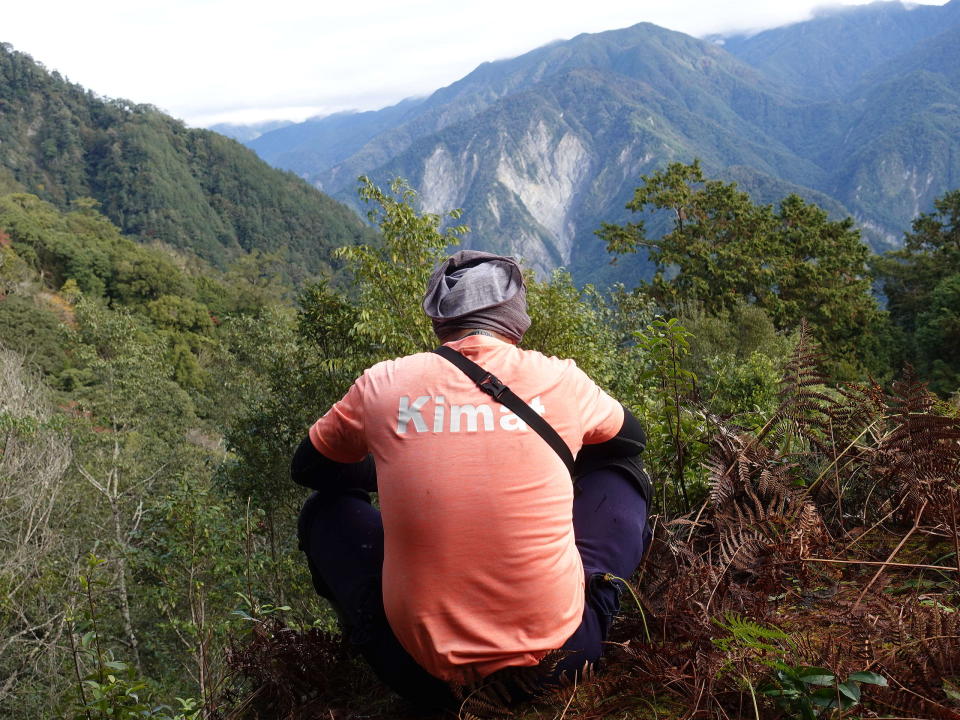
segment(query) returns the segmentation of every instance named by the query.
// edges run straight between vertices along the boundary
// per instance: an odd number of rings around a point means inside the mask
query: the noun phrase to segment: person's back
[[[371,452],[376,461],[379,496],[385,532],[384,600],[387,616],[400,641],[427,670],[445,680],[467,682],[509,665],[530,665],[561,644],[579,625],[584,603],[583,572],[571,521],[573,488],[566,466],[545,441],[508,409],[481,391],[466,375],[437,354],[424,353],[378,364],[366,372],[337,407],[336,427],[352,431],[329,434],[322,419],[310,434],[317,450],[335,460],[353,463]],[[598,389],[572,361],[546,357],[488,336],[474,335],[448,344],[505,382],[552,425],[576,454],[582,443],[610,439],[623,424],[622,407]],[[343,421],[343,415],[358,419],[357,425]]]
[[[622,567],[631,572],[642,550],[646,503],[620,471],[609,473],[626,499],[611,496],[609,500],[639,516],[626,516],[612,540],[584,540],[581,535],[596,535],[582,518],[576,530],[574,488],[566,465],[542,436],[482,390],[458,368],[436,353],[422,353],[374,365],[359,378],[345,397],[311,428],[307,452],[317,452],[324,461],[348,467],[372,453],[382,514],[370,522],[382,523],[382,599],[389,627],[407,653],[434,677],[453,683],[471,683],[505,667],[535,665],[551,650],[561,648],[587,626],[586,580],[618,568],[597,567],[592,554],[613,548],[625,537],[630,547]],[[453,317],[454,340],[445,343],[502,380],[550,424],[575,456],[584,444],[621,456],[642,450],[642,431],[622,408],[571,362],[520,349],[493,328],[513,332],[516,314],[494,315],[497,304]],[[516,302],[516,293],[500,287],[497,303]],[[307,551],[316,583],[323,560]],[[474,292],[462,273],[447,284]],[[317,589],[337,604],[337,592],[318,582]],[[592,626],[591,633],[604,635],[610,618]]]

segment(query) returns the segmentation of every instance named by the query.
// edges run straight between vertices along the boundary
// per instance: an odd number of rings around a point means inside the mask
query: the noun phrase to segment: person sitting
[[[313,489],[298,520],[300,537],[316,591],[332,603],[347,637],[387,685],[422,708],[449,707],[472,688],[490,684],[521,670],[536,671],[542,688],[576,676],[600,658],[610,625],[619,608],[623,581],[637,569],[650,535],[647,520],[651,491],[639,457],[645,446],[644,431],[631,413],[599,387],[573,362],[516,346],[530,325],[523,274],[514,259],[466,249],[447,259],[431,277],[422,304],[442,344],[474,362],[518,396],[559,435],[565,448],[554,449],[529,422],[485,391],[450,360],[433,351],[377,363],[362,374],[345,395],[312,426],[292,459],[292,480]],[[529,684],[504,683],[514,700],[529,694]],[[573,478],[560,453],[576,456]],[[370,492],[378,492],[379,509],[370,503]]]

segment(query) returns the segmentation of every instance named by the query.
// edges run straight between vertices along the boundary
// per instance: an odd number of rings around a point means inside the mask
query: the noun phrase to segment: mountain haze
[[[818,148],[796,148],[830,173],[830,181],[820,188],[850,209],[869,237],[881,246],[897,244],[917,213],[929,211],[935,198],[960,184],[960,1],[955,0],[943,6],[912,6],[889,2],[836,10],[807,22],[772,30],[747,38],[728,38],[723,47],[757,67],[768,78],[795,95],[822,100],[809,105],[831,121],[817,136]]]
[[[248,124],[226,123],[220,123],[210,126],[209,129],[224,135],[240,142],[250,142],[266,132],[270,132],[287,126],[293,124],[293,121],[285,120],[275,120],[260,123]]]
[[[484,64],[460,80],[424,99],[410,100],[376,112],[338,115],[264,134],[249,144],[267,160],[293,171],[333,195],[350,203],[357,174],[368,174],[381,183],[398,174],[411,180],[426,210],[438,211],[461,206],[474,232],[468,241],[483,247],[519,253],[543,272],[558,265],[572,266],[583,277],[595,276],[600,256],[593,233],[601,220],[617,222],[627,218],[623,206],[642,175],[672,162],[700,158],[710,176],[746,180],[756,200],[774,202],[786,187],[829,208],[835,216],[853,215],[877,249],[896,244],[917,212],[929,209],[933,198],[960,183],[960,135],[957,131],[957,29],[960,25],[960,0],[938,7],[883,3],[826,13],[812,20],[750,36],[709,42],[644,23],[620,30],[583,35],[537,49],[516,58]]]

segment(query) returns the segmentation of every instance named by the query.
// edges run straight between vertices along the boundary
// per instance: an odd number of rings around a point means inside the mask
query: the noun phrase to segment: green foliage
[[[243,603],[246,609],[240,609],[234,610],[232,614],[236,615],[244,620],[252,622],[259,622],[271,616],[278,615],[291,610],[289,606],[282,605],[278,606],[271,603],[260,603],[254,597],[238,592],[236,594]]]
[[[960,272],[946,277],[939,281],[930,294],[930,301],[926,310],[916,317],[916,345],[918,355],[927,371],[930,381],[931,388],[944,394],[950,394],[960,389],[960,319]]]
[[[712,642],[724,652],[731,653],[744,650],[749,651],[762,651],[782,655],[784,647],[793,647],[794,645],[789,634],[779,628],[759,623],[735,613],[726,613],[723,618],[712,618],[713,624],[730,635],[712,638]]]
[[[275,599],[301,597],[300,614],[322,613],[305,575],[298,572],[301,563],[295,547],[295,522],[305,491],[289,480],[289,463],[294,451],[312,423],[345,392],[357,374],[365,366],[348,359],[343,367],[336,357],[353,357],[353,341],[348,335],[354,316],[345,306],[339,318],[333,310],[338,302],[331,292],[319,286],[305,292],[305,308],[297,319],[291,311],[274,308],[256,317],[239,315],[224,322],[219,329],[220,347],[210,381],[217,389],[214,417],[229,454],[217,473],[224,488],[238,505],[249,503],[254,513],[262,513],[264,540],[272,562],[257,574],[261,595]],[[317,353],[324,348],[332,350],[331,356]],[[314,344],[301,333],[309,333]]]
[[[84,293],[95,297],[104,296],[129,304],[154,299],[166,294],[181,295],[189,291],[189,285],[184,275],[173,263],[168,255],[158,250],[141,246],[122,236],[117,228],[88,204],[82,204],[80,209],[65,214],[33,195],[19,194],[0,197],[0,229],[9,234],[15,249],[57,288],[72,279]]]
[[[262,308],[291,298],[289,288],[284,282],[285,263],[279,253],[265,253],[255,249],[248,253],[240,256],[231,263],[220,284],[219,292],[225,293],[225,297],[220,299],[221,303],[227,298],[231,299],[227,309],[221,309],[221,313],[256,313]]]
[[[912,232],[905,234],[905,246],[874,260],[874,268],[886,296],[891,320],[909,341],[904,359],[913,362],[923,374],[930,378],[933,389],[944,394],[952,393],[960,387],[960,354],[958,350],[960,339],[960,241],[960,190],[954,190],[935,201],[935,212],[921,215],[913,222]]]
[[[469,230],[461,225],[449,227],[441,231],[442,217],[434,214],[419,214],[413,207],[415,193],[406,182],[400,179],[394,180],[388,193],[382,190],[365,177],[360,177],[359,195],[364,202],[376,204],[368,213],[369,221],[379,226],[383,239],[382,244],[344,247],[337,252],[352,273],[359,289],[359,319],[353,331],[362,341],[378,343],[387,355],[403,355],[428,350],[435,346],[436,340],[429,320],[422,311],[420,303],[429,278],[436,267],[445,257],[445,250]],[[452,221],[460,218],[460,211],[454,210],[447,214]]]
[[[33,195],[17,194],[0,197],[0,227],[12,239],[14,249],[37,270],[50,274],[55,285],[59,286],[69,277],[74,279],[84,291],[99,295],[105,292],[110,262],[109,256],[113,249],[111,241],[100,238],[88,247],[77,243],[65,217],[52,206]]]
[[[178,334],[168,333],[169,340],[165,357],[165,364],[172,369],[171,378],[181,389],[199,391],[203,389],[206,384],[206,372],[201,366],[196,356],[196,348],[203,345],[202,338],[194,334]]]
[[[581,289],[574,284],[572,276],[564,270],[556,270],[548,281],[538,281],[531,276],[527,278],[527,302],[531,326],[520,343],[524,347],[537,350],[547,355],[574,359],[582,370],[603,387],[611,389],[624,374],[624,364],[619,352],[622,342],[611,322],[615,311],[597,289],[589,285]]]
[[[85,203],[77,199],[95,197],[106,216],[127,234],[148,242],[189,249],[222,269],[239,253],[257,249],[284,254],[284,276],[297,284],[311,276],[331,272],[330,252],[335,247],[371,238],[371,233],[350,210],[326,197],[295,175],[272,169],[241,145],[213,132],[192,129],[152,107],[121,100],[104,100],[46,71],[26,55],[0,47],[0,102],[5,110],[0,120],[0,136],[13,177],[0,184],[6,192],[23,188],[64,210]],[[141,262],[131,266],[133,277],[155,281],[154,268]],[[83,278],[77,278],[85,292],[99,292]],[[140,295],[135,281],[130,292]],[[90,256],[81,262],[97,264]]]
[[[756,205],[736,184],[705,180],[699,161],[688,165],[673,163],[666,169],[645,177],[626,208],[638,213],[646,208],[670,211],[672,229],[660,239],[648,238],[643,222],[619,226],[604,223],[598,233],[613,253],[635,252],[643,246],[658,269],[647,292],[670,312],[689,302],[699,303],[708,314],[717,314],[746,301],[765,310],[778,330],[794,330],[804,318],[811,323],[814,334],[834,360],[833,373],[839,377],[859,376],[862,367],[885,368],[882,344],[863,340],[885,334],[884,318],[870,292],[870,280],[866,273],[867,250],[850,220],[829,221],[825,211],[793,195],[784,198],[776,211],[770,205]]]
[[[17,294],[0,299],[0,341],[10,349],[19,353],[46,373],[54,375],[64,370],[71,363],[64,347],[65,332],[59,317],[38,298]]]
[[[200,698],[206,709],[211,708],[216,689],[225,678],[224,657],[218,649],[227,643],[234,623],[231,614],[237,595],[244,591],[257,595],[265,591],[263,579],[273,575],[267,540],[258,527],[263,513],[230,502],[231,498],[218,491],[208,473],[200,476],[183,474],[166,493],[152,502],[144,517],[144,541],[138,551],[137,562],[145,603],[154,615],[153,630],[145,645],[150,664],[163,679],[165,687],[191,691],[177,672],[170,672],[185,650],[192,675],[198,680]]]
[[[73,663],[76,680],[76,695],[68,711],[73,720],[134,720],[145,718],[160,720],[198,720],[201,714],[194,700],[177,698],[181,712],[172,711],[169,706],[155,705],[150,701],[156,693],[152,683],[143,677],[132,664],[117,659],[112,649],[106,646],[99,627],[103,620],[98,607],[99,598],[109,587],[101,575],[103,560],[91,554],[86,559],[86,571],[79,575],[79,607],[75,607],[76,616],[68,618],[70,643],[73,651]],[[78,633],[76,629],[78,624],[82,630]]]
[[[752,353],[758,352],[772,358],[784,357],[789,354],[791,343],[785,335],[778,331],[766,311],[757,306],[746,303],[738,303],[730,309],[715,313],[707,313],[700,305],[688,305],[681,307],[678,317],[682,323],[695,337],[689,357],[692,369],[700,375],[707,372],[709,362],[716,357],[729,357],[738,362],[746,360]]]
[[[842,682],[830,671],[821,667],[793,666],[778,662],[769,682],[759,688],[760,693],[775,700],[777,705],[792,717],[798,717],[802,720],[813,720],[834,709],[847,710],[859,704],[861,697],[860,685],[864,683],[873,685],[887,686],[886,678],[871,672],[855,672]]]
[[[143,247],[126,238],[96,210],[94,201],[76,201],[77,209],[67,214],[29,194],[0,197],[0,227],[7,226],[6,236],[33,265],[26,278],[16,282],[17,292],[0,303],[0,327],[10,326],[7,343],[34,358],[48,374],[60,374],[60,387],[69,392],[90,382],[89,368],[80,368],[84,359],[68,357],[59,327],[61,319],[70,322],[83,296],[92,303],[102,299],[138,318],[133,323],[141,337],[151,336],[178,386],[198,394],[208,385],[205,358],[210,356],[215,316],[201,299],[207,299],[222,313],[257,313],[264,305],[281,302],[280,260],[257,253],[240,257],[227,273],[201,276],[195,280],[178,266],[187,261],[164,249]],[[60,293],[44,290],[47,283],[60,288]],[[5,257],[15,256],[12,248],[4,247]]]
[[[163,362],[165,354],[161,338],[150,331],[138,317],[125,310],[111,311],[92,300],[83,299],[76,307],[76,327],[72,332],[76,355],[90,373],[90,383],[77,391],[76,396],[82,407],[98,417],[108,421],[118,432],[129,432],[138,438],[154,436],[174,445],[195,417],[194,406],[188,394],[172,380],[172,369]]]
[[[364,369],[382,358],[382,348],[371,340],[365,343],[362,338],[354,333],[354,329],[361,320],[361,309],[343,298],[327,285],[321,283],[308,287],[300,296],[296,325],[297,345],[297,363],[303,374],[302,397],[310,398],[315,408],[328,406],[345,394],[351,383]]]
[[[182,332],[209,333],[213,326],[213,322],[210,318],[210,312],[206,306],[188,298],[177,295],[161,295],[160,297],[147,303],[146,314],[157,327]]]
[[[250,498],[272,518],[281,507],[292,513],[296,507],[301,492],[289,482],[289,458],[310,424],[321,412],[311,399],[300,394],[294,317],[289,311],[274,310],[257,317],[243,316],[232,318],[221,326],[221,359],[211,381],[223,387],[225,404],[219,407],[217,421],[223,431],[227,449],[233,456],[224,467],[224,478],[229,489],[242,501]]]
[[[704,401],[711,411],[723,417],[732,418],[739,424],[751,428],[759,428],[778,405],[777,389],[783,368],[783,358],[773,358],[756,350],[743,361],[735,361],[731,356],[715,357],[710,360],[707,373],[700,376],[701,384],[700,389],[704,396]]]
[[[646,410],[650,419],[648,430],[649,459],[657,475],[670,478],[672,483],[669,487],[673,497],[667,497],[668,485],[663,483],[664,509],[688,511],[705,490],[693,467],[705,448],[699,440],[704,431],[701,415],[692,413],[689,403],[697,381],[696,375],[684,367],[684,361],[689,353],[691,333],[674,318],[667,320],[658,317],[645,330],[636,334],[638,354],[644,367],[642,378],[650,383]]]
[[[713,643],[729,657],[726,669],[737,673],[753,687],[751,662],[769,669],[770,674],[758,687],[760,694],[773,700],[789,717],[804,720],[814,720],[835,709],[846,710],[859,704],[861,697],[860,684],[887,686],[885,677],[872,672],[854,672],[841,682],[831,670],[820,667],[789,664],[789,658],[799,650],[791,635],[776,627],[759,623],[734,613],[728,613],[721,619],[713,618],[713,623],[727,634],[713,639]]]
[[[10,236],[4,231],[0,230],[0,298],[15,291],[20,285],[29,280],[31,274],[27,263],[9,246]]]
[[[125,662],[116,660],[111,650],[106,650],[98,653],[93,647],[95,633],[91,630],[80,638],[75,651],[79,662],[96,665],[96,669],[81,678],[82,697],[68,711],[73,720],[138,720],[149,718],[156,720],[197,720],[201,717],[196,701],[191,698],[177,698],[178,710],[174,710],[166,705],[154,705],[152,699],[156,692],[150,683],[140,677],[135,668]]]
[[[229,454],[218,475],[235,503],[250,503],[253,512],[262,513],[263,534],[272,561],[256,574],[257,586],[246,589],[246,594],[288,599],[301,617],[325,615],[300,567],[294,543],[294,523],[305,492],[289,480],[289,460],[311,424],[348,389],[355,377],[380,356],[352,335],[359,311],[322,283],[304,290],[298,315],[277,308],[259,315],[228,318],[217,331],[221,344],[210,380],[217,389],[214,415]]]
[[[777,390],[780,376],[792,347],[789,338],[777,331],[766,312],[755,305],[742,303],[711,316],[698,307],[683,308],[679,320],[693,335],[687,363],[698,379],[698,392],[712,412],[723,417],[735,417],[737,422],[750,426],[761,424],[778,403]]]
[[[181,295],[187,291],[182,273],[177,271],[170,260],[159,252],[144,252],[138,248],[138,252],[128,252],[116,260],[112,282],[109,288],[110,296],[128,305],[157,299],[164,296]]]
[[[72,410],[78,414],[74,436],[76,478],[86,489],[83,517],[98,530],[99,553],[109,560],[114,580],[115,614],[111,620],[126,643],[137,667],[142,668],[142,650],[150,648],[141,641],[152,636],[140,624],[145,618],[154,619],[142,602],[141,588],[136,581],[144,510],[152,507],[176,478],[204,472],[206,463],[211,460],[208,449],[187,439],[199,423],[190,395],[173,380],[171,368],[165,365],[162,340],[130,312],[109,310],[95,301],[83,299],[76,305],[76,326],[71,335],[74,355],[85,371],[85,383],[72,390]]]

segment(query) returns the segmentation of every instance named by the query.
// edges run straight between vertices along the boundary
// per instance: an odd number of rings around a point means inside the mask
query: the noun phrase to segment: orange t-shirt
[[[347,393],[309,431],[315,449],[336,462],[357,462],[370,451],[375,457],[385,538],[383,589],[386,617],[403,647],[430,673],[447,681],[469,683],[506,666],[534,665],[550,650],[560,647],[580,624],[584,603],[584,574],[572,527],[573,488],[566,467],[554,450],[518,417],[484,393],[459,369],[435,353],[423,353],[379,363],[363,373]],[[613,437],[623,425],[622,406],[599,388],[574,362],[523,350],[495,338],[478,335],[447,343],[499,378],[549,422],[576,455],[582,445],[603,442]]]

